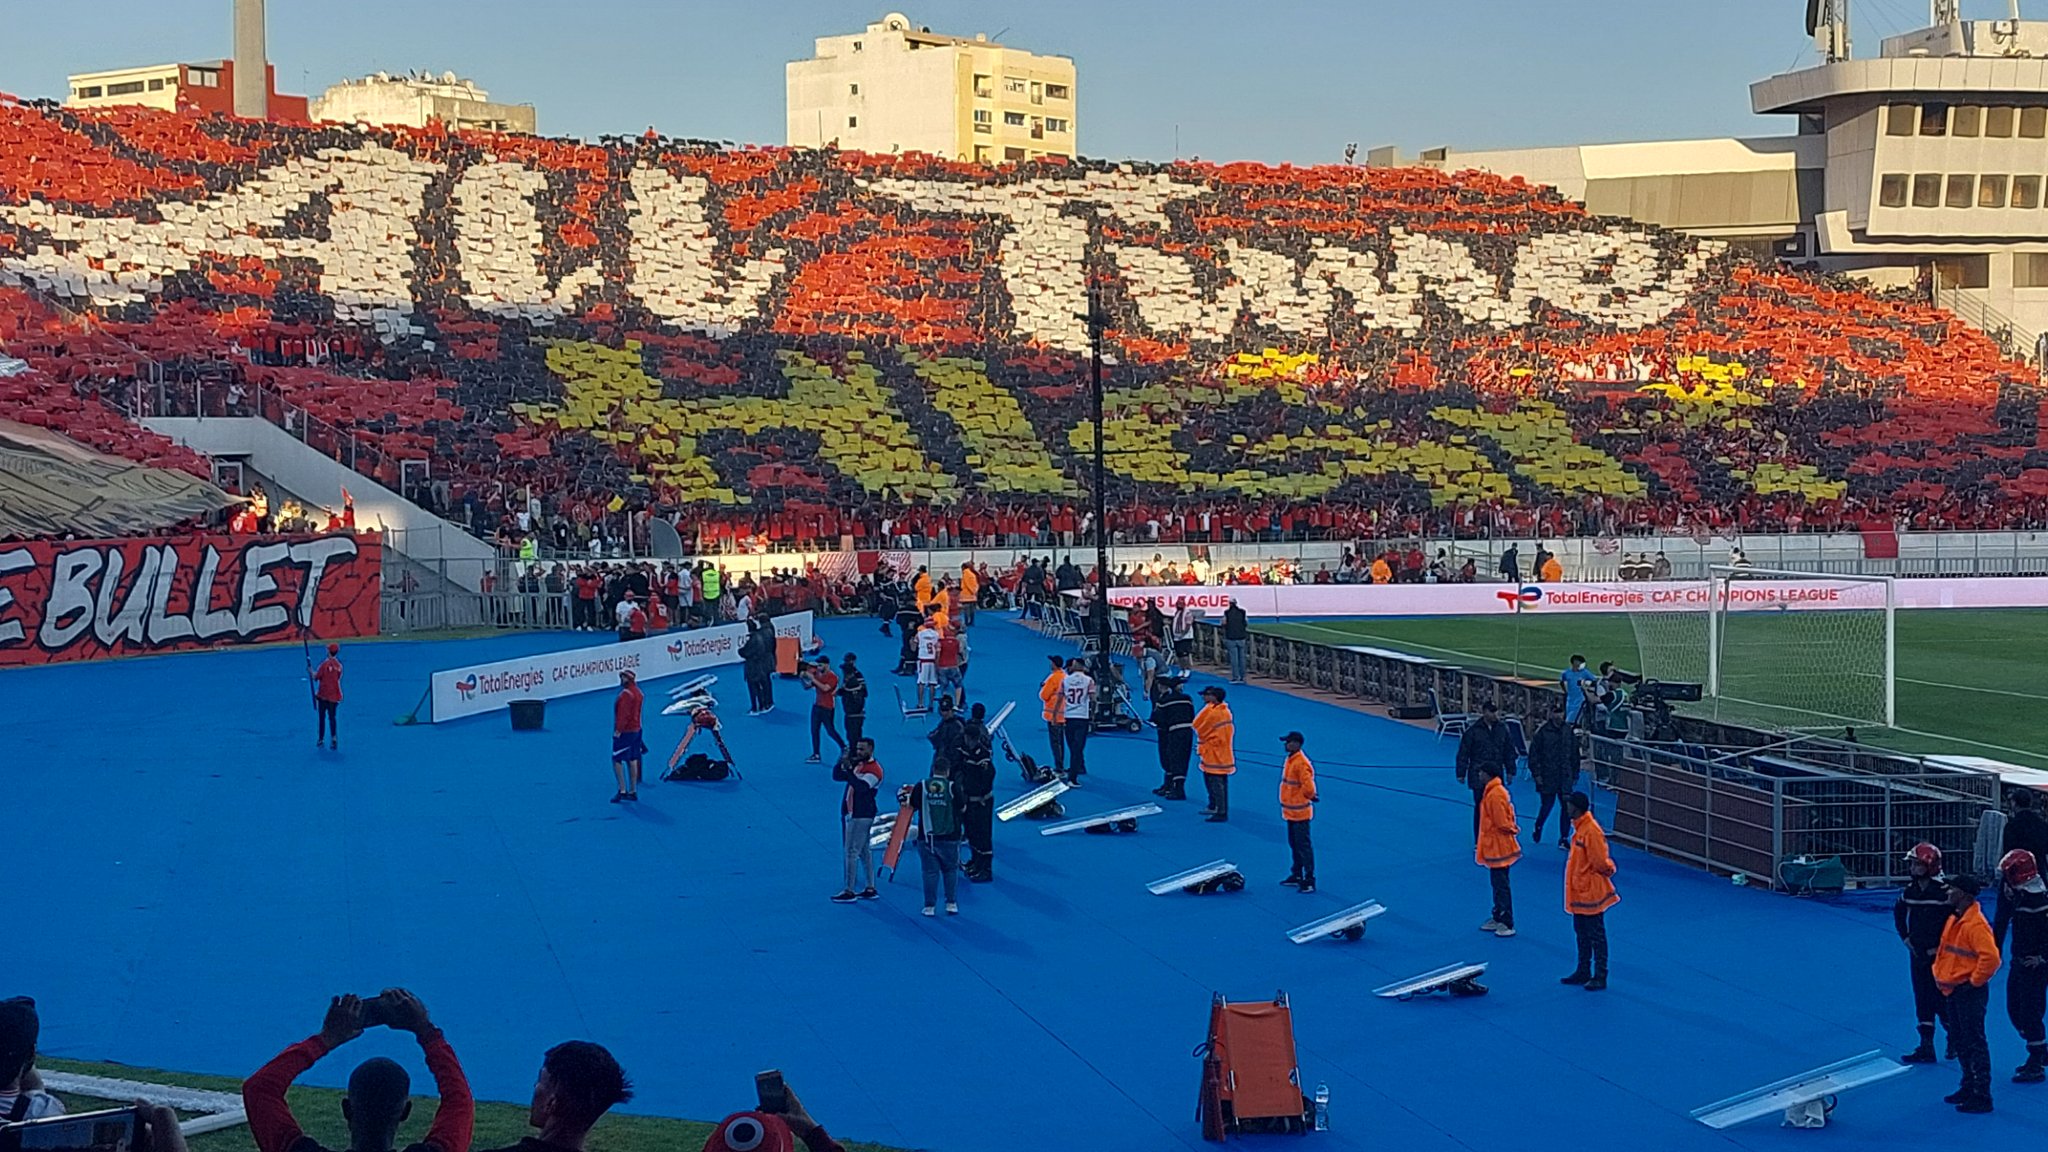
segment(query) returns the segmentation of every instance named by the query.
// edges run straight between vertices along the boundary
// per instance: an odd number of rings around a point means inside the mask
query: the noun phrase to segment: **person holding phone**
[[[285,1097],[294,1080],[325,1055],[361,1035],[366,1026],[382,1025],[414,1034],[435,1080],[440,1104],[424,1140],[409,1147],[408,1152],[468,1152],[474,1129],[474,1105],[470,1087],[450,1046],[417,998],[403,989],[389,989],[367,1001],[353,995],[333,997],[319,1033],[289,1047],[243,1082],[242,1093],[250,1131],[259,1152],[328,1152],[323,1146],[303,1131]],[[379,1056],[357,1066],[350,1076],[342,1108],[350,1133],[349,1152],[393,1152],[398,1126],[410,1115],[410,1078],[401,1065]]]
[[[753,1152],[792,1152],[799,1139],[809,1152],[845,1152],[844,1147],[810,1116],[794,1093],[789,1090],[779,1071],[771,1070],[757,1074],[756,1083],[759,1106],[756,1110],[734,1113],[718,1123],[704,1145],[704,1152],[736,1152],[743,1149]]]

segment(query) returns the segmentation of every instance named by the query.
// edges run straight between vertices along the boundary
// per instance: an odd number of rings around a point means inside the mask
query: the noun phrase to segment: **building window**
[[[1021,127],[1026,124],[1026,115],[1021,112],[1006,112],[1004,114],[1004,122],[1006,126]]]
[[[2015,176],[2012,182],[2010,206],[2017,209],[2033,209],[2040,206],[2041,176]]]
[[[139,94],[145,91],[145,83],[141,81],[133,81],[116,84],[108,86],[107,91],[109,96],[121,96]]]
[[[1969,208],[1974,203],[1976,178],[1972,175],[1950,175],[1947,179],[1945,206],[1949,208]]]
[[[1979,136],[1982,119],[1983,109],[1975,106],[1959,106],[1954,109],[1952,129],[1954,136],[1964,138],[1974,138]]]
[[[1922,175],[1913,177],[1912,206],[1916,208],[1939,208],[1940,202],[1942,178],[1938,175]]]
[[[219,71],[212,69],[203,69],[195,68],[188,71],[188,80],[191,85],[197,87],[219,87]]]
[[[1063,118],[1049,117],[1044,120],[1046,131],[1054,133],[1067,133],[1070,129],[1070,122]]]
[[[847,122],[847,128],[858,128],[858,120],[857,116],[849,116]]]
[[[1030,83],[1030,101],[1034,104],[1042,104],[1044,101],[1043,84],[1035,81]]]
[[[1908,137],[1914,135],[1919,119],[1919,110],[1916,105],[1896,104],[1888,107],[1886,125],[1886,135],[1894,137]]]
[[[973,121],[978,124],[987,124],[992,122],[992,112],[987,109],[975,109],[973,112]]]
[[[2004,107],[1992,107],[1985,109],[1984,124],[1984,136],[1990,138],[2012,138],[2015,118],[2015,109],[2009,106]]]
[[[989,145],[976,145],[974,151],[974,160],[978,163],[988,163],[990,159],[991,150]]]
[[[1024,95],[1028,93],[1028,85],[1025,79],[1014,77],[1004,77],[1004,88],[1006,93]]]
[[[1931,102],[1921,106],[1921,114],[1918,134],[1923,137],[1942,137],[1947,134],[1949,105],[1943,102]]]
[[[1026,150],[1019,147],[1005,147],[1005,161],[1020,161],[1026,159]]]
[[[1046,96],[1051,99],[1065,100],[1070,98],[1070,90],[1068,86],[1063,84],[1046,84],[1045,89]]]
[[[2048,252],[2023,252],[2015,254],[2013,281],[2016,288],[2048,288]]]
[[[1031,136],[1034,139],[1040,140],[1044,139],[1045,131],[1042,119],[1037,117],[1033,117],[1030,124]]]
[[[2003,209],[2006,205],[2007,176],[2002,175],[1986,175],[1981,178],[1978,189],[1977,206],[1981,208]]]
[[[849,84],[851,96],[860,96],[860,87],[858,83]]]
[[[1892,208],[1904,207],[1908,197],[1909,176],[1905,174],[1884,174],[1881,179],[1879,198],[1879,207]]]
[[[160,91],[164,89],[166,80],[159,78],[148,80],[148,89],[151,91]]]
[[[978,98],[989,98],[993,96],[992,77],[986,74],[974,74],[973,79],[973,93]]]
[[[863,43],[859,40],[855,40],[852,44],[853,51],[857,53],[863,51]]]
[[[2048,136],[2048,107],[2027,107],[2021,109],[2019,115],[2019,137],[2025,139],[2042,139]]]
[[[99,86],[89,86],[78,89],[78,97],[82,99],[100,98],[103,94],[103,89]]]
[[[1987,288],[1989,283],[1988,256],[1979,255],[1933,261],[1932,266],[1937,283],[1950,288],[1979,289]]]

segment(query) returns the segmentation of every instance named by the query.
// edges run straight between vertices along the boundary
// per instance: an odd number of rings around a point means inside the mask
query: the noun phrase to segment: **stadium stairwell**
[[[240,459],[290,492],[322,507],[341,508],[343,488],[354,498],[358,527],[386,532],[386,546],[429,568],[444,570],[449,580],[477,592],[483,573],[495,558],[495,550],[458,524],[432,514],[369,477],[304,444],[269,421],[254,417],[154,417],[143,420],[144,426],[174,442],[212,457]]]

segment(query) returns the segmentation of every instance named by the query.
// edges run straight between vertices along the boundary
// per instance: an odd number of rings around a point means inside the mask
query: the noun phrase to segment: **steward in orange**
[[[1392,569],[1384,556],[1379,556],[1374,559],[1369,569],[1370,581],[1376,585],[1383,585],[1391,583],[1393,576]]]
[[[1617,870],[1609,851],[1606,837],[1590,810],[1590,801],[1584,792],[1572,792],[1565,799],[1565,813],[1574,832],[1565,871],[1565,898],[1567,911],[1572,915],[1578,956],[1577,969],[1559,982],[1583,986],[1589,992],[1607,988],[1608,946],[1603,913],[1619,901],[1611,878]]]
[[[1492,915],[1480,928],[1502,938],[1515,936],[1509,868],[1520,859],[1519,832],[1510,795],[1494,765],[1475,765],[1474,771],[1483,774],[1484,783],[1481,795],[1479,840],[1475,852],[1476,862],[1488,869],[1492,892]]]
[[[1963,1073],[1958,1091],[1944,1098],[1962,1113],[1990,1113],[1990,1064],[1985,1028],[1989,981],[1999,968],[2002,960],[1993,934],[1977,900],[1983,884],[1973,876],[1960,876],[1949,879],[1950,917],[1943,931],[1932,974],[1945,999],[1943,1018]]]
[[[1296,731],[1287,733],[1282,739],[1287,753],[1280,785],[1280,802],[1292,858],[1290,874],[1282,883],[1305,893],[1315,892],[1314,852],[1310,836],[1314,805],[1318,799],[1313,765],[1303,752],[1304,736]]]
[[[1055,775],[1065,776],[1065,707],[1064,703],[1065,661],[1060,654],[1049,655],[1051,671],[1041,685],[1040,696],[1043,707],[1043,717],[1048,729]]]
[[[1198,755],[1211,806],[1204,811],[1208,822],[1226,822],[1228,818],[1228,781],[1234,770],[1234,719],[1225,701],[1226,693],[1222,686],[1211,685],[1200,692],[1206,704],[1196,716],[1194,723]]]
[[[971,627],[974,621],[980,592],[980,578],[970,562],[963,563],[959,581],[961,611],[963,626]]]

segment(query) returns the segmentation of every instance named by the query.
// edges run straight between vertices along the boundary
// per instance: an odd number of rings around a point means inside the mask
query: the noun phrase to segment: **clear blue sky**
[[[1500,147],[1784,132],[1787,124],[1748,113],[1747,83],[1815,57],[1802,31],[1804,0],[1270,0],[1261,4],[1212,0],[895,0],[913,21],[950,34],[999,33],[1008,44],[1076,59],[1082,152],[1093,157],[1162,159],[1180,156],[1301,162],[1339,161],[1343,145]],[[809,55],[813,36],[855,31],[889,10],[887,0],[271,0],[270,50],[282,90],[313,94],[342,77],[423,67],[473,77],[497,98],[538,104],[543,133],[586,137],[658,127],[670,134],[761,143],[782,143],[784,62]],[[59,97],[68,72],[229,54],[231,0],[5,0],[0,50],[0,92]],[[1855,0],[1858,54],[1875,55],[1878,37],[1926,22],[1925,0]],[[2004,0],[1965,0],[1967,16],[2004,16]]]

